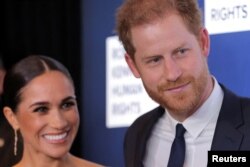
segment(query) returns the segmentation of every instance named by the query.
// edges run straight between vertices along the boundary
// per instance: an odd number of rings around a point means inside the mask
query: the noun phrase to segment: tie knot
[[[176,137],[183,137],[185,132],[186,132],[186,130],[182,124],[178,123],[176,126]]]

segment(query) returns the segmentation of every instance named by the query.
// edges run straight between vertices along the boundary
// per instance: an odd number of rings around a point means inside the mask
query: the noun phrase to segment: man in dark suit
[[[141,78],[144,86],[147,92],[152,99],[159,103],[159,107],[139,117],[129,128],[125,136],[124,151],[125,162],[126,166],[131,167],[147,166],[148,167],[162,167],[171,166],[169,162],[173,155],[171,149],[175,144],[175,133],[178,134],[178,129],[179,125],[184,129],[181,138],[184,138],[184,148],[179,149],[185,153],[180,166],[195,167],[203,167],[207,166],[209,150],[250,150],[250,131],[246,129],[250,126],[250,100],[235,95],[218,82],[215,77],[210,74],[208,67],[207,60],[210,48],[210,42],[209,35],[206,29],[202,24],[201,14],[196,0],[125,0],[124,4],[117,10],[117,23],[116,27],[119,37],[126,51],[125,58],[127,63],[135,77]]]

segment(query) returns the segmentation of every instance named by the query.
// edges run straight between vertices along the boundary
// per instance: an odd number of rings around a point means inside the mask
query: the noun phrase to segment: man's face
[[[126,55],[126,60],[130,68],[135,76],[142,79],[145,88],[151,98],[165,107],[169,110],[171,115],[182,120],[189,116],[205,101],[211,92],[212,88],[212,80],[209,74],[207,63],[207,58],[209,50],[209,39],[207,31],[205,29],[201,29],[199,38],[193,35],[186,27],[181,18],[177,14],[172,14],[150,23],[134,27],[131,31],[132,37],[132,41],[136,51],[134,60],[133,61],[129,55]]]

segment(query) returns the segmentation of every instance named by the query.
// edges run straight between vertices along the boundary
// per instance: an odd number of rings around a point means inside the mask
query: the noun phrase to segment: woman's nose
[[[62,129],[66,127],[67,127],[68,121],[67,123],[67,118],[66,120],[64,113],[63,115],[63,111],[58,110],[54,112],[50,117],[50,126],[57,129]]]

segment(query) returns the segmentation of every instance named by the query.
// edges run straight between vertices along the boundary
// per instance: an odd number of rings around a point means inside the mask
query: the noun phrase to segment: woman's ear
[[[10,107],[4,107],[3,110],[3,112],[10,125],[11,125],[14,130],[18,130],[19,129],[19,125],[18,121],[16,117],[16,115]]]

